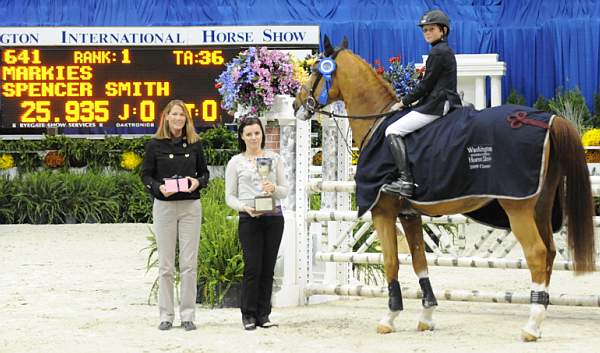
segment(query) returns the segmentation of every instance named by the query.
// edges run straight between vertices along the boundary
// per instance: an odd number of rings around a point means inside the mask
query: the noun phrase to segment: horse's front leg
[[[372,211],[372,217],[374,226],[381,244],[384,260],[384,268],[386,280],[388,284],[388,305],[389,311],[384,318],[381,319],[377,327],[377,332],[382,334],[394,332],[395,328],[393,322],[403,307],[402,297],[398,277],[399,262],[398,259],[396,221],[399,208],[399,203],[397,198],[382,194],[378,203]]]
[[[422,300],[423,309],[417,327],[419,331],[433,330],[435,325],[432,317],[434,309],[438,305],[429,280],[427,260],[425,254],[425,247],[423,238],[422,221],[420,216],[407,218],[401,216],[401,222],[404,229],[408,244],[409,244],[414,272],[418,276],[421,289],[423,295]]]

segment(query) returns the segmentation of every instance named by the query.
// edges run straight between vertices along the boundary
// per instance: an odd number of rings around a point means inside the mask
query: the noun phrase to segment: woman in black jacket
[[[384,185],[382,191],[405,197],[411,197],[414,191],[414,184],[412,175],[407,165],[406,152],[404,137],[430,123],[447,113],[452,106],[461,104],[460,98],[457,92],[457,71],[456,62],[453,50],[449,47],[446,40],[450,30],[449,19],[446,14],[439,10],[432,10],[423,15],[418,24],[422,29],[425,40],[432,46],[425,65],[425,74],[423,78],[411,93],[403,97],[396,107],[401,109],[418,101],[413,110],[389,126],[385,130],[386,139],[400,174],[399,179],[390,184]]]
[[[187,331],[197,329],[193,323],[195,313],[197,260],[202,214],[199,190],[208,184],[209,174],[199,137],[195,130],[189,111],[181,100],[171,100],[162,112],[157,132],[147,144],[142,170],[142,180],[154,198],[153,209],[153,217],[159,260],[159,296],[160,330],[167,330],[173,327],[174,313],[174,285],[176,242],[179,238],[179,264],[181,288],[180,313],[181,325]]]

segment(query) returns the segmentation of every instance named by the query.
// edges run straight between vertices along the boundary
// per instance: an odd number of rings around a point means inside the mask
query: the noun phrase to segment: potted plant
[[[221,106],[232,115],[236,112],[258,116],[263,116],[273,105],[277,95],[294,95],[301,85],[294,72],[294,65],[289,54],[278,50],[270,50],[265,47],[251,47],[240,53],[226,65],[226,70],[222,72],[216,80],[215,85],[222,97]]]

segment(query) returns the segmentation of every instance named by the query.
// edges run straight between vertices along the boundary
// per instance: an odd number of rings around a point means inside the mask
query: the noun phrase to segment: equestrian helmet
[[[438,25],[445,26],[449,35],[450,30],[450,22],[449,18],[443,11],[439,10],[431,10],[422,15],[419,21],[418,26],[422,27],[426,25],[436,24]]]

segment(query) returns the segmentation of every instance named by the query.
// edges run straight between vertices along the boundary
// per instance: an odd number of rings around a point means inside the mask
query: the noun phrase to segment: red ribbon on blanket
[[[549,128],[549,125],[545,122],[529,118],[526,112],[522,111],[518,111],[507,117],[507,120],[511,127],[514,129],[522,127],[524,125],[529,125],[547,129]]]

